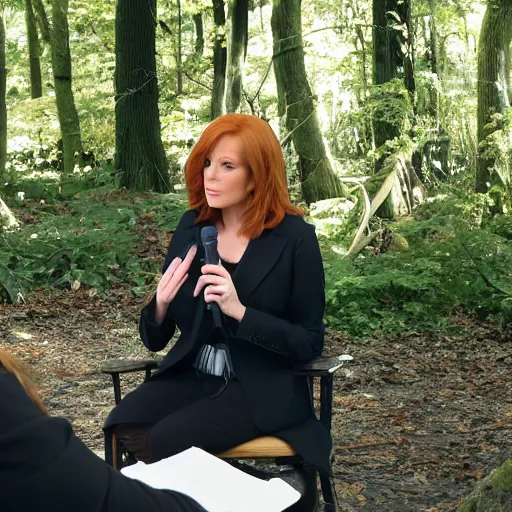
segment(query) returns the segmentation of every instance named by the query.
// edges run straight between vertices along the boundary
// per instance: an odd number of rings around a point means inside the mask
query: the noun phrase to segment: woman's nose
[[[216,179],[217,177],[217,165],[212,162],[206,169],[205,173],[209,179]]]

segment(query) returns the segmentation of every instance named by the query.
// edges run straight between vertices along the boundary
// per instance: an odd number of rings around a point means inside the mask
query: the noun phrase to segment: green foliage
[[[114,194],[93,192],[74,199],[70,202],[62,202],[51,204],[30,202],[17,212],[28,221],[20,231],[4,234],[0,238],[0,297],[15,303],[36,287],[78,288],[82,286],[105,292],[113,285],[130,284],[134,293],[146,293],[153,284],[155,273],[159,272],[160,261],[140,259],[137,254],[137,248],[141,243],[137,220],[142,216],[153,219],[155,227],[168,231],[174,228],[186,205],[183,197],[175,194],[162,196],[148,194],[142,197],[132,197],[124,193]]]
[[[494,114],[491,119],[491,122],[485,127],[489,134],[480,145],[481,154],[482,158],[487,159],[493,164],[490,170],[492,186],[489,193],[501,210],[504,205],[512,206],[512,108],[505,109],[505,114]]]
[[[370,251],[353,261],[343,258],[334,252],[328,239],[322,240],[326,271],[327,321],[330,326],[345,330],[355,336],[364,336],[376,332],[395,332],[409,329],[430,330],[449,328],[449,317],[461,311],[476,315],[480,318],[505,324],[512,319],[512,244],[497,231],[505,231],[511,223],[510,217],[501,217],[488,223],[487,229],[475,229],[481,222],[485,202],[480,194],[464,198],[448,197],[424,205],[418,210],[416,219],[407,218],[389,226],[410,246],[408,251],[391,251],[377,255]]]
[[[430,199],[419,205],[414,214],[415,219],[421,221],[426,221],[435,217],[437,222],[448,223],[471,228],[477,228],[482,227],[484,220],[491,215],[491,210],[494,204],[493,200],[488,195],[463,192],[457,195],[440,194]]]
[[[496,469],[487,477],[478,483],[475,489],[459,509],[460,512],[506,512],[512,509],[512,460],[508,459],[503,465]]]
[[[379,85],[372,86],[371,93],[367,106],[375,120],[395,127],[403,132],[403,127],[402,123],[407,120],[408,115],[412,112],[412,106],[410,96],[401,79],[394,79],[389,82]]]

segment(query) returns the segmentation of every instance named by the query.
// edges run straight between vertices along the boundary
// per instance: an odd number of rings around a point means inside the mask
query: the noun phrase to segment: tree
[[[204,37],[203,22],[202,13],[198,12],[193,15],[193,19],[195,27],[195,31],[196,35],[195,40],[195,45],[194,52],[197,57],[202,57],[204,50]]]
[[[177,94],[183,94],[183,74],[182,51],[182,11],[181,0],[177,0],[178,25],[177,30],[177,50],[176,54],[177,66]]]
[[[373,0],[373,85],[379,85],[384,84],[396,78],[404,79],[405,86],[412,96],[415,88],[413,69],[411,35],[410,25],[411,21],[411,0]],[[379,147],[387,141],[399,135],[398,131],[387,123],[378,121],[374,123],[375,139],[375,147]]]
[[[500,153],[492,149],[492,135],[503,128],[503,115],[506,107],[510,106],[509,92],[510,88],[510,46],[512,38],[512,3],[508,0],[488,0],[486,12],[482,22],[478,52],[478,130],[478,155],[476,177],[476,192],[487,193],[493,184],[502,184],[505,180],[510,180],[510,176],[499,176],[499,170],[497,166],[497,159]]]
[[[41,67],[40,62],[40,47],[36,19],[32,3],[32,0],[25,0],[25,14],[27,34],[29,57],[30,73],[31,95],[33,99],[41,97],[42,93]]]
[[[115,164],[117,169],[123,171],[122,184],[132,190],[153,190],[159,192],[168,192],[171,188],[170,178],[165,154],[161,138],[161,130],[158,105],[158,83],[156,71],[155,43],[156,23],[154,16],[156,12],[156,0],[123,0],[117,2],[115,40],[116,66],[115,74],[116,102],[115,110],[116,118],[116,149]]]
[[[70,173],[74,168],[75,164],[81,164],[83,154],[79,119],[74,100],[72,85],[72,71],[69,39],[68,16],[67,18],[69,0],[53,0],[52,9],[52,16],[51,39],[52,60],[55,88],[55,95],[62,140],[64,173]]]
[[[374,144],[379,156],[376,162],[375,171],[383,187],[387,174],[391,173],[395,176],[386,199],[376,213],[381,217],[392,218],[399,213],[410,212],[414,204],[414,190],[425,192],[411,162],[411,146],[408,140],[400,140],[392,152],[385,146],[386,142],[401,138],[404,133],[408,117],[413,116],[415,84],[414,75],[411,17],[411,0],[373,0],[373,102],[375,106],[373,110],[373,118]],[[402,94],[403,86],[408,93]],[[407,156],[408,162],[403,160]]]
[[[44,5],[42,0],[32,0],[33,9],[37,20],[37,22],[42,39],[50,45],[51,41],[50,24],[48,19]]]
[[[308,203],[342,195],[343,188],[339,179],[335,174],[329,160],[320,129],[313,100],[313,95],[307,77],[305,69],[301,21],[301,0],[274,0],[271,21],[273,37],[273,60],[278,92],[286,110],[286,125],[299,158],[299,171],[303,198]]]
[[[228,61],[226,85],[226,96],[225,100],[227,112],[235,112],[239,110],[242,99],[243,77],[243,69],[247,53],[248,31],[248,16],[249,0],[232,0],[230,5],[231,30],[228,51]]]
[[[214,21],[215,29],[215,38],[213,56],[213,69],[214,75],[213,82],[211,106],[211,118],[212,120],[219,116],[223,113],[223,109],[225,85],[225,79],[227,59],[226,39],[225,28],[226,21],[224,7],[224,0],[213,0]]]
[[[6,39],[4,19],[1,10],[0,12],[0,182],[3,182],[3,177],[5,170],[7,155],[7,116],[6,93],[6,78],[7,74],[6,65]]]

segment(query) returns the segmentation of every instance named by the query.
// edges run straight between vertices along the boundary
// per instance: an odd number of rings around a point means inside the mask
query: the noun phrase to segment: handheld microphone
[[[201,239],[205,252],[205,263],[217,265],[220,263],[220,259],[217,248],[217,229],[213,226],[206,226],[201,229]],[[218,304],[214,302],[208,304],[207,308],[212,311],[213,318],[215,327],[222,328],[222,324],[221,311]]]

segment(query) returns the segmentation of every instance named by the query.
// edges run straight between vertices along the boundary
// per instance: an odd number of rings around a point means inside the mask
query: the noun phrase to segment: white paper
[[[143,482],[155,488],[175,490],[193,498],[209,512],[280,512],[300,499],[300,493],[281,479],[276,478],[266,481],[244,473],[226,462],[196,447],[192,447],[176,455],[152,464],[139,463],[120,470],[124,475]]]

